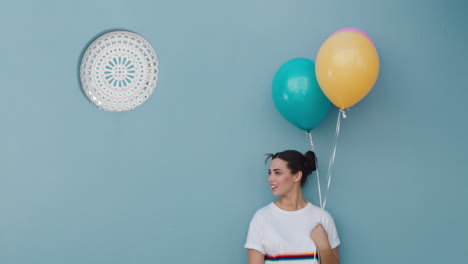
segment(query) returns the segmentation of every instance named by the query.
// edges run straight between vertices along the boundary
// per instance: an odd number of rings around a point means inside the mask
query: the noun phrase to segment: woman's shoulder
[[[331,214],[327,211],[324,209],[309,202],[308,203],[308,207],[311,213],[320,215],[326,218],[332,218]]]
[[[270,202],[270,203],[262,207],[255,212],[254,217],[255,218],[265,217],[266,216],[271,215],[273,208],[272,209],[273,202]]]

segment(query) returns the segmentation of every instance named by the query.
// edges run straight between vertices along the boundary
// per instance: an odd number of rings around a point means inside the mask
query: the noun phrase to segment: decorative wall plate
[[[158,79],[158,62],[156,53],[149,43],[142,37],[132,32],[124,31],[114,31],[103,35],[94,41],[88,48],[83,57],[80,69],[80,76],[82,87],[86,95],[95,105],[104,110],[116,112],[132,110],[146,101],[152,95]]]

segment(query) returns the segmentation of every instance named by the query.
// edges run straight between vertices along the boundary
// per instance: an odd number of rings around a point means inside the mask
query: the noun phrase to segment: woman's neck
[[[303,197],[302,191],[298,190],[300,191],[290,193],[281,197],[280,199],[274,202],[278,207],[286,211],[295,211],[299,210],[303,208],[307,205],[307,202]]]

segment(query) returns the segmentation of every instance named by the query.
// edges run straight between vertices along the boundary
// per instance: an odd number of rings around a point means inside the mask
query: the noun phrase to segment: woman
[[[248,264],[281,263],[317,263],[319,258],[321,264],[339,264],[338,246],[340,242],[333,219],[329,213],[305,200],[302,193],[302,187],[311,173],[316,170],[316,160],[314,152],[309,151],[304,155],[294,150],[288,150],[274,154],[268,154],[267,160],[271,158],[268,181],[274,196],[281,196],[278,200],[258,210],[251,221],[245,246],[248,250]]]

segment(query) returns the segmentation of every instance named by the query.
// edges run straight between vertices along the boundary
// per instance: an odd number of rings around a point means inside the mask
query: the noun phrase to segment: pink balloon
[[[333,35],[340,32],[347,31],[353,31],[359,33],[363,35],[368,39],[369,39],[369,42],[370,40],[373,45],[374,43],[370,37],[364,32],[358,29],[352,28],[344,28],[342,29],[341,29],[337,31],[332,34]]]

